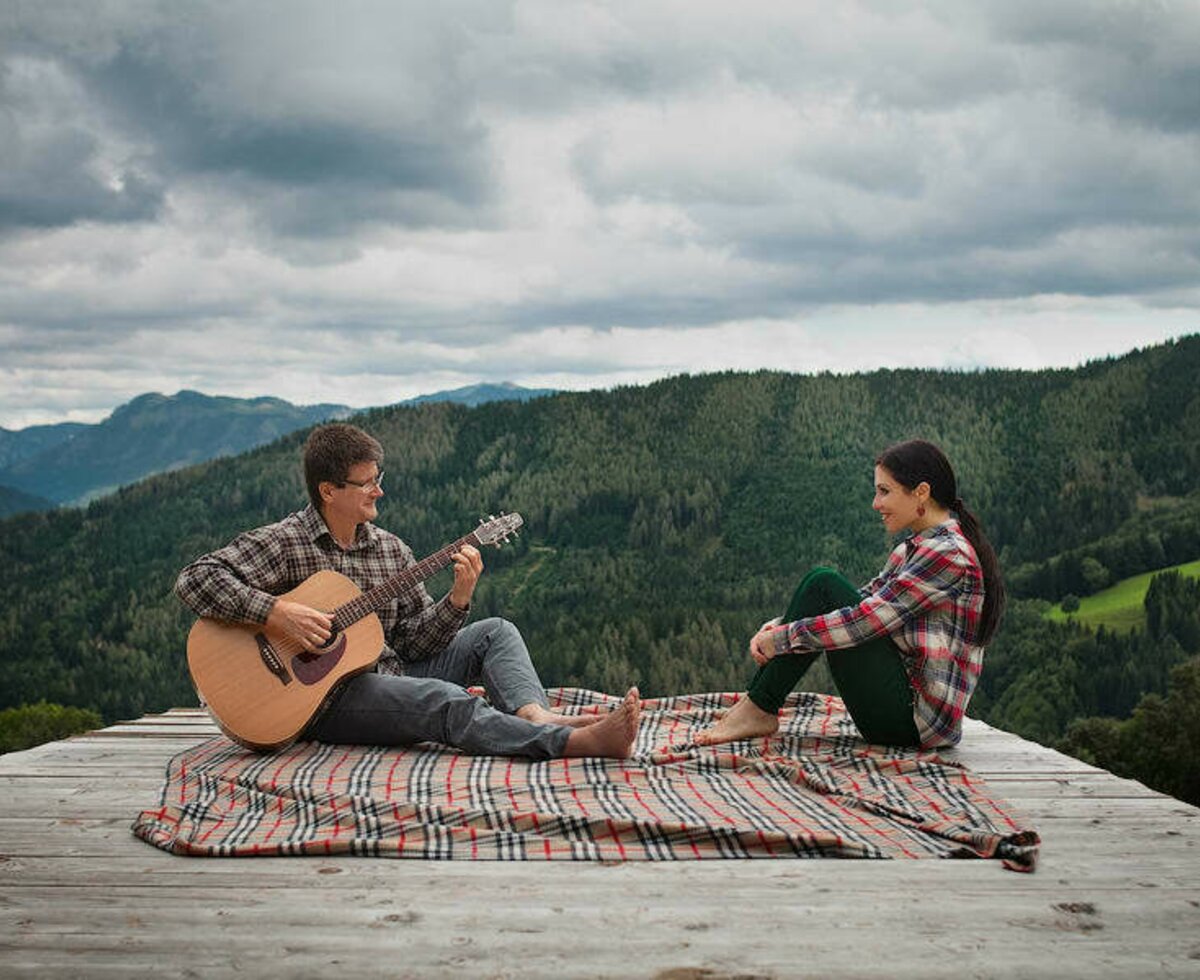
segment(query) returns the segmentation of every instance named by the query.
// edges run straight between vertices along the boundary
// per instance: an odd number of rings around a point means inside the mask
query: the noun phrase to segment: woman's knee
[[[810,571],[804,581],[804,585],[815,594],[828,596],[839,602],[852,600],[858,596],[858,589],[842,573],[833,568],[825,566],[817,566]]]
[[[839,581],[844,577],[835,569],[828,566],[814,566],[808,572],[802,581],[802,584],[816,584],[825,583],[831,581]]]

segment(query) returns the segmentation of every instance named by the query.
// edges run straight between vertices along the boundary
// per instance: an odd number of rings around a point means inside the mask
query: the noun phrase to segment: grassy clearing
[[[1047,614],[1047,618],[1060,622],[1072,619],[1094,628],[1102,625],[1107,628],[1125,632],[1145,624],[1143,603],[1152,576],[1169,571],[1178,571],[1187,577],[1200,578],[1200,560],[1142,574],[1125,579],[1091,596],[1081,599],[1079,611],[1071,614],[1064,613],[1060,605],[1053,606]]]

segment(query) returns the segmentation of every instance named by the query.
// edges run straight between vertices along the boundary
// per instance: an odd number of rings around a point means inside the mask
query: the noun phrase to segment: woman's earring
[[[919,504],[917,510],[917,516],[921,517],[925,516],[926,510],[924,504]]]

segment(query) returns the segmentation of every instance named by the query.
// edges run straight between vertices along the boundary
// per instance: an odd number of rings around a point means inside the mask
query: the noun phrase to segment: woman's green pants
[[[920,745],[913,717],[913,694],[900,651],[890,638],[880,637],[851,648],[825,651],[832,677],[851,717],[862,736],[868,743],[907,746]],[[832,568],[817,567],[810,571],[799,585],[783,617],[785,623],[830,612],[860,603],[862,597],[854,584]],[[773,713],[779,711],[787,697],[815,660],[815,654],[780,654],[758,670],[748,689],[749,698],[762,710]]]

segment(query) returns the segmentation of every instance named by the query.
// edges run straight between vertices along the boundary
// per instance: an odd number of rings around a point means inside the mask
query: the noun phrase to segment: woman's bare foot
[[[601,721],[606,716],[600,714],[578,715],[566,715],[555,712],[536,703],[536,701],[519,708],[514,714],[524,719],[539,724],[548,724],[566,726],[574,728],[588,727]]]
[[[634,686],[626,694],[618,707],[595,723],[574,729],[569,736],[563,754],[567,757],[588,757],[629,758],[637,736],[641,708],[639,690]]]
[[[695,736],[694,742],[699,745],[712,745],[741,739],[772,735],[779,729],[778,714],[763,711],[749,697],[744,695],[711,727],[702,731]]]

